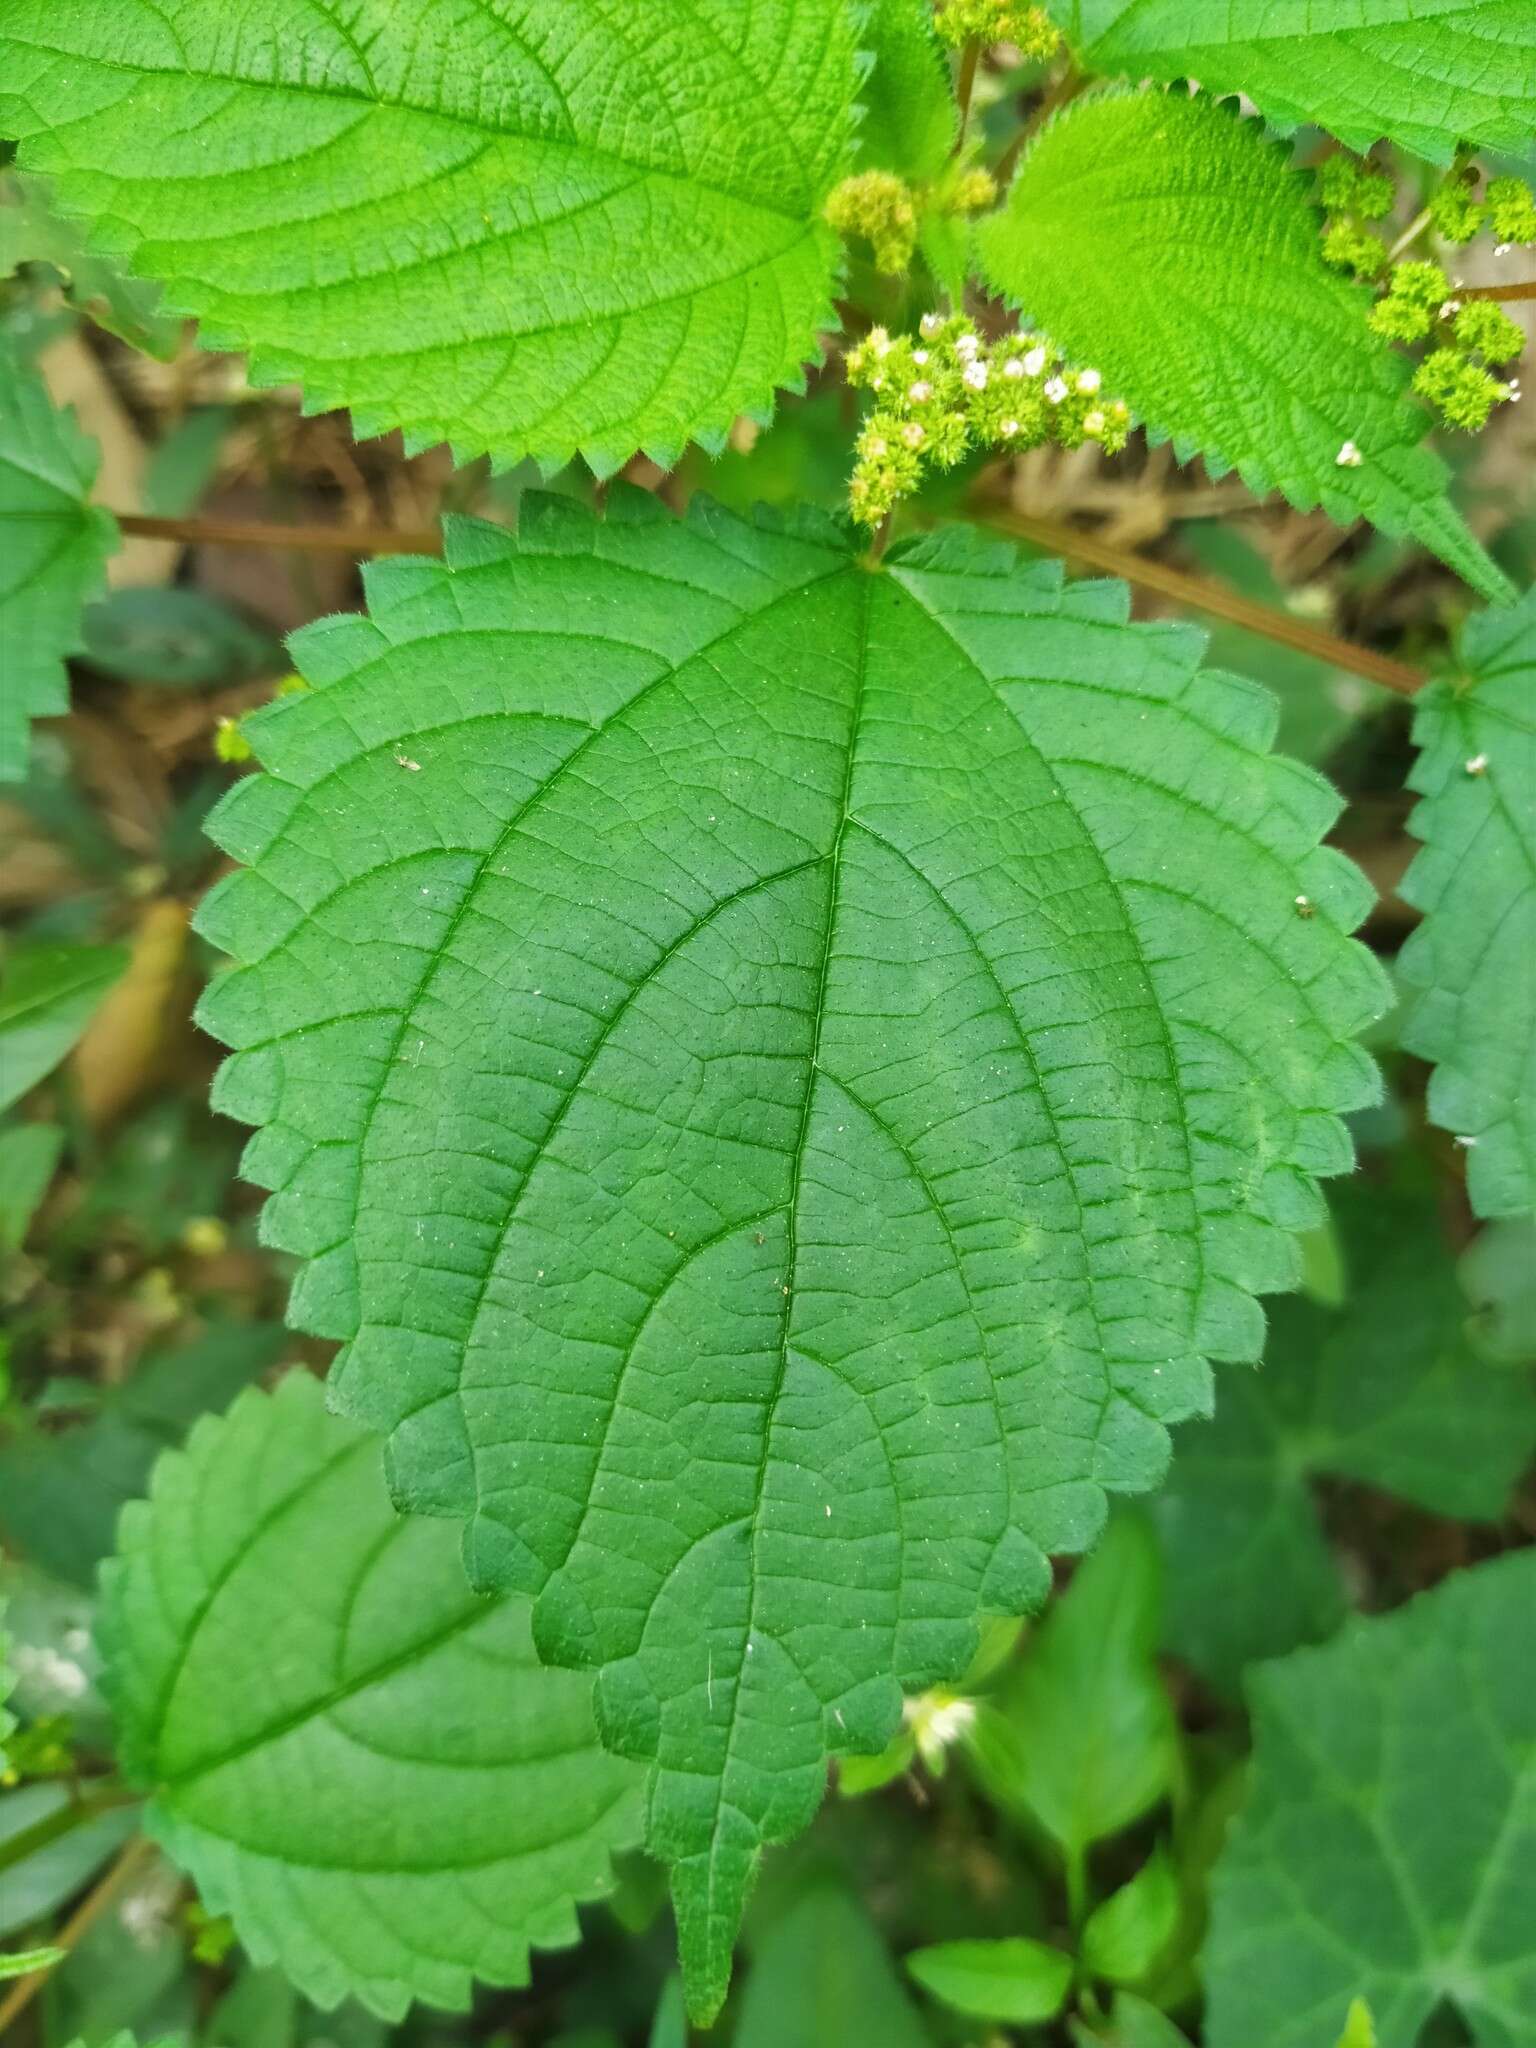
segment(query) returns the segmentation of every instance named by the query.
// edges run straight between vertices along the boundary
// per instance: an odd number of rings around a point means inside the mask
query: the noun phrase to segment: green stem
[[[1088,1883],[1086,1856],[1080,1847],[1075,1846],[1067,1850],[1065,1864],[1066,1895],[1069,1920],[1074,1933],[1079,1932],[1087,1915]]]
[[[103,1814],[137,1804],[135,1797],[124,1790],[116,1790],[88,1796],[59,1809],[0,1843],[0,1873]]]
[[[965,143],[975,82],[981,54],[981,43],[973,37],[965,46],[958,75],[956,91],[960,117],[953,154],[959,155]]]

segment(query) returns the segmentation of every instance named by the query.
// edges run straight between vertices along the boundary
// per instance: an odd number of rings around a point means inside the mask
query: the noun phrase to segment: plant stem
[[[114,1791],[94,1797],[87,1796],[50,1814],[0,1844],[0,1873],[82,1825],[106,1813],[136,1804],[134,1796],[124,1791]]]
[[[152,1852],[152,1845],[146,1836],[138,1835],[129,1842],[109,1869],[76,1910],[55,1939],[53,1946],[68,1955]],[[0,2002],[0,2036],[25,2009],[43,1985],[55,1964],[15,1980],[6,1998]]]
[[[1085,1855],[1081,1848],[1074,1847],[1067,1850],[1065,1862],[1066,1893],[1069,1922],[1074,1933],[1079,1932],[1086,1916],[1087,1904],[1087,1872]]]
[[[273,523],[201,518],[167,518],[131,513],[114,514],[121,530],[127,534],[176,540],[195,545],[268,546],[307,551],[339,552],[359,556],[408,553],[434,555],[441,552],[441,536],[432,530],[412,531],[380,527],[315,524],[278,525]]]
[[[1370,649],[1360,647],[1278,609],[1241,596],[1219,584],[1152,561],[1061,524],[1000,509],[977,511],[978,522],[1042,547],[1069,560],[1109,572],[1134,585],[1256,633],[1404,695],[1413,695],[1429,679],[1423,672]]]
[[[1453,286],[1454,295],[1463,300],[1488,300],[1527,301],[1536,300],[1536,280],[1524,280],[1483,286]]]
[[[959,122],[952,154],[959,155],[966,140],[972,98],[981,55],[980,41],[974,38],[966,44],[958,73],[956,92],[959,111]]]
[[[1430,209],[1426,206],[1412,219],[1392,244],[1387,253],[1387,262],[1394,262],[1418,237],[1429,224],[1432,217]]]

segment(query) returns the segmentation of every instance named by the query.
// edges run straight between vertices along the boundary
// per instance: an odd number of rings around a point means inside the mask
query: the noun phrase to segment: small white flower
[[[1470,776],[1476,777],[1484,774],[1488,765],[1488,757],[1485,752],[1480,753],[1465,762],[1465,772]]]
[[[1023,367],[1025,374],[1032,378],[1040,375],[1046,366],[1047,352],[1043,346],[1036,346],[1027,352],[1023,359]]]
[[[1051,404],[1060,404],[1068,394],[1068,388],[1064,380],[1058,376],[1050,379],[1044,386],[1044,395]]]
[[[1494,246],[1493,253],[1495,257],[1504,257],[1511,253],[1513,245],[1509,243],[1501,243]]]
[[[1076,388],[1082,395],[1092,395],[1098,392],[1101,387],[1102,379],[1101,374],[1097,369],[1089,368],[1079,373],[1076,379]]]
[[[978,360],[969,362],[962,373],[963,382],[972,389],[980,391],[986,388],[989,373],[987,363]]]
[[[980,346],[978,336],[964,331],[954,340],[955,353],[966,362],[975,357]]]
[[[888,444],[884,437],[878,436],[869,441],[867,452],[871,458],[878,459],[883,458],[888,452]]]
[[[1016,419],[1010,418],[1002,422],[999,432],[1006,438],[1011,438],[1017,435],[1021,430],[1020,422]]]
[[[1094,409],[1085,416],[1082,424],[1084,433],[1092,438],[1102,434],[1105,424],[1105,415],[1100,409]]]
[[[1353,468],[1361,466],[1363,459],[1362,453],[1353,440],[1346,440],[1340,448],[1335,458],[1336,466]]]
[[[930,312],[921,317],[920,330],[923,335],[930,339],[937,335],[943,324],[942,318],[936,313]]]
[[[890,353],[893,345],[889,334],[885,327],[877,326],[871,329],[868,340],[876,356],[883,357]]]
[[[1449,319],[1462,310],[1463,303],[1461,299],[1452,297],[1443,302],[1439,309],[1439,318],[1444,319]]]
[[[1025,374],[1024,362],[1018,357],[1009,357],[1002,366],[1003,375],[1007,378],[1013,380],[1022,379]]]
[[[913,350],[913,363],[920,367],[926,365],[929,360],[929,352],[924,349]]]
[[[920,379],[909,386],[907,394],[909,401],[915,404],[922,404],[927,402],[932,394],[932,386],[928,381]]]
[[[926,439],[926,429],[918,422],[914,421],[906,424],[902,431],[902,440],[909,449],[915,450],[923,446]]]

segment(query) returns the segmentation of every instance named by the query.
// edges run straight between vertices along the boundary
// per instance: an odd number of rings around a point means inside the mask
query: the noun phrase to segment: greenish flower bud
[[[1323,253],[1326,261],[1338,268],[1351,270],[1362,279],[1373,281],[1381,276],[1387,265],[1387,250],[1378,238],[1351,221],[1335,221],[1328,225],[1323,234]]]
[[[1459,346],[1489,362],[1505,362],[1519,355],[1526,344],[1523,329],[1497,305],[1487,300],[1474,300],[1466,303],[1454,318],[1454,333]]]
[[[1493,406],[1511,396],[1510,389],[1456,348],[1439,348],[1426,356],[1415,374],[1412,388],[1435,407],[1447,424],[1473,433],[1486,425]]]
[[[902,180],[889,172],[874,170],[847,177],[828,195],[823,216],[836,231],[846,237],[856,235],[868,240],[877,269],[898,276],[909,268],[917,234],[917,209],[910,191]]]
[[[1483,224],[1486,212],[1484,204],[1476,198],[1470,185],[1465,179],[1457,178],[1446,183],[1434,194],[1429,203],[1431,221],[1435,229],[1446,240],[1459,245],[1471,241]]]
[[[1061,35],[1042,6],[1019,4],[1019,0],[946,0],[936,18],[937,33],[947,43],[956,48],[974,40],[984,43],[1008,42],[1014,44],[1025,58],[1044,59],[1054,55],[1061,43]]]
[[[1487,188],[1486,199],[1492,232],[1500,243],[1536,243],[1536,201],[1530,188],[1517,178],[1507,177],[1491,181]]]

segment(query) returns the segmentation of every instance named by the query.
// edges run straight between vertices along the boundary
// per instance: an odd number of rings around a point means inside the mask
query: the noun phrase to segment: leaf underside
[[[619,493],[605,524],[559,499],[534,505],[520,534],[450,522],[447,562],[375,565],[368,618],[334,619],[297,637],[295,658],[316,687],[248,721],[269,773],[238,785],[212,830],[248,868],[209,895],[201,927],[242,964],[212,985],[203,1016],[232,1048],[215,1100],[262,1130],[245,1170],[270,1189],[266,1238],[307,1258],[290,1311],[299,1325],[346,1341],[333,1378],[341,1406],[391,1433],[391,1481],[404,1504],[465,1519],[473,1580],[535,1593],[535,1639],[551,1661],[596,1665],[605,1739],[654,1765],[648,1843],[670,1862],[695,2009],[719,2004],[741,1900],[761,1843],[794,1834],[821,1798],[827,1752],[883,1749],[909,1690],[965,1667],[981,1612],[1023,1612],[1047,1587],[1046,1555],[1091,1541],[1109,1488],[1146,1487],[1164,1468],[1167,1422],[1208,1405],[1208,1357],[1254,1357],[1263,1327],[1252,1292],[1293,1283],[1295,1228],[1320,1214],[1313,1177],[1350,1163],[1340,1112],[1372,1097],[1374,1072],[1349,1035],[1385,1005],[1380,971],[1346,935],[1370,902],[1361,876],[1317,841],[1338,801],[1311,771],[1266,756],[1275,708],[1255,686],[1201,670],[1194,631],[1127,625],[1123,586],[1062,586],[1059,568],[953,532],[870,574],[830,525],[780,531],[700,507],[681,525],[637,493]]]
[[[1309,184],[1255,122],[1209,100],[1112,90],[1083,97],[1058,114],[1029,149],[1005,207],[977,230],[982,263],[991,281],[1078,361],[1095,365],[1158,438],[1171,438],[1181,461],[1199,453],[1214,476],[1235,468],[1254,492],[1279,491],[1300,510],[1320,507],[1343,524],[1363,517],[1390,533],[1412,535],[1489,598],[1507,598],[1510,589],[1446,497],[1447,467],[1422,441],[1430,416],[1406,394],[1413,365],[1365,324],[1370,295],[1324,263]],[[1339,465],[1349,442],[1362,453],[1358,467]]]
[[[1271,123],[1319,125],[1362,152],[1383,136],[1437,163],[1448,163],[1460,142],[1516,152],[1528,148],[1536,121],[1536,86],[1532,66],[1533,17],[1530,0],[1369,0],[1213,0],[1081,0],[1074,35],[1091,70],[1167,80],[1196,77],[1211,93],[1246,93]]]
[[[739,412],[765,418],[776,387],[796,384],[829,317],[836,244],[819,213],[849,154],[855,76],[853,10],[829,0],[694,0],[674,8],[623,0],[594,11],[546,0],[439,5],[436,0],[360,0],[339,15],[300,0],[187,0],[104,9],[89,0],[10,0],[0,32],[0,131],[21,138],[25,163],[54,177],[59,198],[141,273],[165,281],[167,309],[197,315],[206,346],[250,349],[257,382],[300,381],[309,410],[349,406],[360,434],[404,428],[409,449],[448,440],[459,454],[559,465],[578,451],[603,475],[641,448],[668,467],[692,437],[718,443]]]
[[[1256,1725],[1251,1791],[1214,1873],[1212,1929],[1202,1958],[1210,2048],[1308,2048],[1339,2036],[1354,1998],[1367,2001],[1381,2048],[1412,2048],[1444,1995],[1457,2008],[1478,2048],[1531,2048],[1536,2042],[1536,1931],[1529,1888],[1536,1848],[1536,1555],[1529,1548],[1459,1572],[1389,1617],[1357,1624],[1333,1643],[1260,1668],[1249,1684]]]
[[[22,780],[27,770],[31,718],[62,714],[69,708],[65,656],[77,649],[83,605],[101,588],[105,558],[116,545],[116,527],[109,515],[85,503],[96,472],[97,451],[70,416],[55,409],[40,375],[21,358],[13,342],[0,333],[0,646],[4,677],[0,687],[0,782]]]
[[[216,1912],[227,1912],[256,1962],[274,1963],[322,2007],[354,1996],[385,2017],[398,2017],[413,1997],[456,2009],[468,2004],[472,1976],[501,1985],[527,1983],[528,1946],[566,1946],[578,1937],[573,1905],[610,1888],[610,1854],[639,1835],[639,1773],[598,1745],[584,1680],[540,1666],[531,1645],[526,1600],[477,1596],[466,1585],[452,1532],[439,1523],[396,1516],[383,1483],[378,1439],[326,1410],[319,1383],[296,1371],[270,1396],[251,1391],[158,1465],[150,1500],[127,1510],[118,1559],[106,1568],[102,1632],[125,1769],[152,1796],[146,1822]]]
[[[1411,999],[1401,1027],[1401,1043],[1435,1065],[1429,1092],[1429,1114],[1467,1146],[1468,1189],[1476,1213],[1490,1217],[1528,1216],[1536,1207],[1536,591],[1510,611],[1484,614],[1470,621],[1462,637],[1458,678],[1435,683],[1419,697],[1413,735],[1420,750],[1409,785],[1424,796],[1409,824],[1423,844],[1399,890],[1426,917],[1399,954],[1399,969]]]
[[[1177,1432],[1170,1478],[1151,1506],[1168,1561],[1166,1644],[1215,1682],[1235,1692],[1245,1666],[1331,1634],[1346,1611],[1340,1572],[1312,1496],[1311,1480],[1327,1476],[1364,1482],[1439,1515],[1494,1523],[1536,1450],[1536,1386],[1529,1372],[1490,1362],[1468,1339],[1468,1305],[1431,1194],[1347,1182],[1334,1196],[1351,1292],[1341,1310],[1290,1298],[1276,1305],[1263,1363],[1255,1373],[1227,1375],[1216,1417]]]

